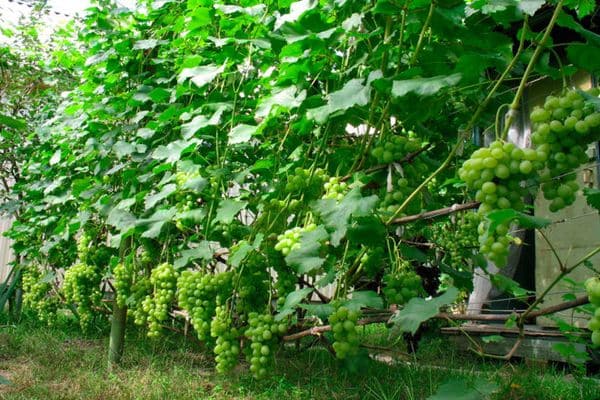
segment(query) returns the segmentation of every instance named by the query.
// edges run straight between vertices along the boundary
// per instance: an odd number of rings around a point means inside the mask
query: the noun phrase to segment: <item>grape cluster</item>
[[[562,96],[548,96],[543,106],[534,108],[529,116],[534,128],[531,138],[538,152],[546,155],[545,164],[547,168],[540,175],[544,197],[550,201],[549,210],[555,212],[574,203],[579,186],[576,181],[576,174],[572,171],[590,160],[585,152],[589,144],[600,139],[600,112],[596,111],[592,103],[587,103],[582,95],[575,90],[566,91]],[[588,93],[593,96],[598,96],[598,89],[593,89]]]
[[[229,314],[227,308],[219,306],[215,310],[215,315],[211,323],[211,336],[216,339],[216,344],[214,348],[215,358],[217,364],[216,368],[219,373],[224,373],[231,370],[237,363],[240,350],[239,339],[240,333],[237,328],[233,327],[232,319]]]
[[[383,293],[388,303],[401,305],[413,298],[424,294],[421,277],[413,271],[407,270],[397,272],[389,273],[384,276],[383,280],[384,284]]]
[[[447,265],[457,268],[464,265],[471,257],[475,248],[479,247],[478,234],[478,227],[481,221],[481,216],[473,212],[467,212],[462,215],[455,221],[449,221],[439,224],[433,225],[433,234],[432,241],[441,249],[443,260]]]
[[[384,249],[381,247],[377,247],[377,248],[366,250],[359,260],[359,269],[368,277],[373,278],[383,269],[384,265]]]
[[[77,255],[80,261],[83,262],[88,262],[87,258],[89,253],[89,248],[91,240],[90,235],[86,232],[82,232],[80,236],[77,241]]]
[[[422,146],[421,140],[415,136],[413,132],[409,132],[408,135],[405,130],[403,135],[399,135],[389,136],[376,145],[371,152],[371,155],[376,159],[379,164],[389,164],[395,162],[400,161],[409,154],[418,151]]]
[[[62,289],[66,300],[76,304],[80,324],[83,330],[89,329],[94,314],[93,307],[99,305],[102,295],[100,289],[101,275],[95,267],[82,263],[78,263],[67,269],[64,275],[63,285]]]
[[[380,211],[384,214],[393,215],[406,198],[413,192],[417,185],[411,183],[406,177],[400,177],[395,182],[396,183],[389,192],[386,189],[383,199],[380,205]],[[409,213],[415,213],[419,211],[418,206],[419,202],[413,201],[405,211]],[[405,174],[405,176],[411,176],[406,174]]]
[[[201,341],[208,341],[210,338],[211,321],[214,316],[217,305],[224,304],[227,299],[222,297],[223,295],[230,296],[232,292],[233,273],[229,271],[216,274],[204,274],[198,271],[184,271],[177,282],[178,292],[178,305],[189,313],[192,324],[197,333],[198,337]]]
[[[320,196],[324,183],[328,178],[325,170],[318,168],[313,171],[298,167],[294,169],[294,173],[287,176],[287,181],[284,190],[285,192],[293,195],[304,194],[305,199],[311,198],[312,199],[317,198]]]
[[[285,257],[293,250],[300,249],[300,240],[303,233],[314,231],[317,227],[316,224],[310,224],[304,227],[295,227],[287,230],[282,234],[278,235],[277,239],[278,241],[275,246],[275,250],[280,251]]]
[[[325,192],[322,198],[325,199],[332,199],[337,201],[341,201],[348,192],[350,188],[346,182],[340,182],[340,177],[332,177],[323,185]]]
[[[144,307],[144,302],[147,296],[151,294],[153,290],[153,286],[148,276],[142,276],[133,283],[131,287],[129,301],[128,305],[133,314],[135,324],[140,325],[144,325],[147,321],[148,317],[148,313],[145,309],[149,311],[150,307]]]
[[[359,343],[359,338],[356,325],[358,321],[359,313],[344,306],[339,306],[329,317],[329,322],[332,328],[334,339],[333,346],[337,358],[343,359],[349,356],[357,355]]]
[[[273,351],[279,336],[284,334],[287,330],[287,325],[283,322],[277,323],[271,314],[259,314],[254,312],[249,314],[248,327],[244,335],[251,341],[250,350],[248,357],[251,365],[250,370],[255,378],[259,379],[264,378],[267,374],[267,370],[273,359]]]
[[[588,328],[592,331],[591,339],[594,346],[600,346],[600,278],[596,277],[592,277],[587,280],[584,285],[590,302],[595,308],[594,315],[590,320],[588,324]]]
[[[128,299],[131,294],[131,288],[133,276],[133,264],[129,262],[121,262],[116,265],[113,271],[114,279],[114,286],[116,290],[116,301],[119,307],[124,307],[126,304]]]
[[[50,325],[53,323],[58,305],[56,297],[50,295],[52,288],[51,282],[43,279],[41,272],[36,266],[30,266],[25,268],[22,276],[23,294],[23,299],[24,305],[34,310],[40,320]]]
[[[465,161],[459,171],[459,177],[466,182],[468,188],[476,190],[475,199],[481,202],[478,212],[484,216],[493,210],[511,208],[521,212],[525,206],[523,199],[529,192],[524,182],[535,176],[536,172],[544,168],[544,163],[548,157],[547,153],[541,150],[528,148],[522,149],[513,144],[498,140],[491,143],[489,147],[480,148],[473,153],[469,159]],[[480,252],[497,265],[502,266],[506,264],[509,246],[512,238],[508,235],[509,225],[499,225],[495,232],[488,232],[488,222],[483,220],[478,228],[480,247]]]
[[[148,331],[149,338],[156,338],[160,336],[162,328],[161,327],[162,322],[166,321],[171,304],[175,297],[177,279],[178,273],[172,265],[168,263],[162,263],[152,270],[150,278],[150,282],[153,288],[153,292],[145,297],[142,303],[143,312],[147,315]]]
[[[236,302],[236,312],[247,314],[250,312],[255,311],[263,307],[269,300],[271,275],[267,266],[266,258],[258,252],[252,252],[246,259],[238,270],[236,276],[236,290],[238,298]]]

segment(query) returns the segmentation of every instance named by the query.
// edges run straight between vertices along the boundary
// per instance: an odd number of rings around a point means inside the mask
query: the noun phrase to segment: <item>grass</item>
[[[293,346],[284,347],[278,352],[273,372],[269,378],[257,382],[247,372],[247,364],[243,363],[229,375],[222,376],[214,373],[212,356],[195,342],[177,335],[168,335],[162,340],[153,343],[134,329],[129,330],[123,365],[111,374],[106,371],[107,340],[105,331],[93,336],[83,336],[72,321],[61,319],[54,328],[44,327],[30,318],[17,325],[0,325],[0,374],[10,379],[12,385],[0,385],[0,399],[257,399],[377,399],[424,399],[433,394],[446,379],[463,379],[469,382],[487,380],[496,384],[499,390],[492,399],[560,399],[587,400],[600,399],[600,383],[577,375],[577,371],[567,371],[548,365],[490,362],[456,352],[441,338],[425,338],[416,355],[406,356],[391,364],[370,360],[358,365],[355,372],[351,372],[318,346],[298,352]],[[390,337],[381,326],[370,326],[364,330],[364,338],[372,346],[387,346],[398,338]],[[395,347],[402,349],[403,345],[400,341]]]

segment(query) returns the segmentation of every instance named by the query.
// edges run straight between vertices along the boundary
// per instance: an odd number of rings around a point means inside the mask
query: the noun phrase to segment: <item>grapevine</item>
[[[102,297],[102,293],[100,289],[101,276],[95,267],[83,263],[79,263],[70,267],[65,273],[62,289],[66,300],[76,305],[81,327],[85,330],[89,329],[93,318],[95,314],[93,308],[98,305]]]
[[[349,310],[346,306],[338,306],[334,313],[329,316],[329,321],[332,327],[334,339],[333,345],[336,355],[339,359],[344,359],[350,356],[356,355],[358,351],[359,339],[356,325],[358,321],[359,313],[353,310]]]

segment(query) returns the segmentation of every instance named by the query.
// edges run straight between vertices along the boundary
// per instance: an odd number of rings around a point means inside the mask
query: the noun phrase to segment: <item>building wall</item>
[[[12,223],[12,218],[0,218],[0,282],[4,281],[10,270],[10,266],[9,264],[13,259],[13,253],[11,247],[11,241],[7,238],[2,235],[2,234],[9,229]]]
[[[600,214],[592,208],[588,206],[583,195],[578,195],[575,203],[556,213],[551,213],[548,209],[549,202],[544,199],[540,191],[535,201],[535,215],[554,221],[552,225],[544,229],[545,234],[563,262],[570,265],[600,245]],[[559,265],[550,247],[540,234],[536,232],[536,258],[535,269],[536,293],[538,297],[560,273]],[[559,92],[563,82],[557,81],[545,80],[532,86],[528,94],[527,102],[530,107],[541,104],[547,95]],[[590,146],[589,153],[596,161],[584,166],[585,170],[580,170],[577,175],[580,187],[584,187],[584,174],[586,179],[585,186],[599,187],[597,146]],[[541,307],[545,307],[562,302],[564,294],[572,291],[569,283],[563,280],[550,291]],[[555,314],[562,319],[581,326],[585,326],[586,318],[569,310]],[[583,281],[595,273],[584,266],[580,266],[566,278],[579,282]],[[571,84],[584,90],[591,88],[591,77],[586,74],[578,74],[573,79]],[[556,326],[551,318],[538,318],[537,323],[544,326]],[[600,253],[590,260],[596,267],[600,267]],[[577,294],[581,296],[585,292],[580,290]]]

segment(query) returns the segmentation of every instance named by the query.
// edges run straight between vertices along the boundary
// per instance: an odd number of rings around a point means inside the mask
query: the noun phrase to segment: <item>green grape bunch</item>
[[[65,299],[69,302],[75,304],[79,318],[80,325],[84,331],[90,328],[92,320],[95,314],[94,307],[99,306],[102,298],[102,293],[100,289],[100,285],[102,278],[100,273],[96,267],[83,263],[79,263],[72,266],[65,271],[62,289]]]
[[[283,191],[288,194],[297,196],[300,195],[304,195],[305,199],[315,199],[320,196],[324,184],[328,179],[326,171],[320,168],[317,168],[313,170],[298,167],[294,169],[293,174],[289,174]]]
[[[569,90],[558,96],[548,96],[542,106],[535,107],[530,114],[530,119],[533,124],[533,131],[531,139],[538,152],[545,154],[545,169],[539,174],[544,198],[550,201],[549,210],[555,212],[572,204],[575,200],[579,188],[574,171],[582,165],[589,161],[586,151],[590,144],[600,140],[600,113],[591,102],[587,102],[585,97],[579,91]],[[598,97],[600,90],[595,88],[587,92],[588,96]]]
[[[215,315],[211,322],[210,329],[211,336],[216,339],[216,344],[213,350],[215,354],[216,368],[217,372],[221,373],[225,373],[233,369],[237,363],[240,352],[240,333],[238,329],[233,326],[233,322],[228,309],[219,305],[215,310]]]
[[[593,277],[586,280],[584,284],[590,303],[594,306],[594,314],[588,323],[588,327],[592,332],[591,338],[592,342],[595,347],[600,347],[600,278],[596,277]]]
[[[337,358],[342,359],[358,354],[359,342],[359,338],[357,330],[357,325],[359,314],[357,311],[351,310],[344,306],[339,306],[329,317],[329,322],[332,328],[334,340],[332,345]]]
[[[23,291],[23,301],[24,305],[34,310],[39,319],[49,325],[53,324],[58,306],[59,305],[56,296],[52,296],[53,287],[51,281],[46,279],[42,275],[41,270],[35,265],[23,267],[22,283]]]
[[[187,270],[182,273],[177,282],[177,295],[178,305],[188,312],[191,320],[192,325],[196,331],[199,340],[206,342],[210,339],[211,323],[216,311],[216,307],[225,303],[231,295],[233,290],[233,272],[229,271],[223,272],[216,274],[205,274],[199,271],[191,271]]]
[[[304,227],[295,227],[287,230],[282,234],[278,235],[277,239],[278,241],[275,246],[275,250],[280,251],[286,257],[292,250],[296,250],[300,248],[300,240],[303,233],[312,232],[317,228],[316,224],[312,223]]]
[[[383,280],[384,286],[382,291],[388,304],[395,304],[400,305],[404,304],[414,297],[424,296],[425,292],[422,283],[422,278],[415,272],[411,270],[404,270],[402,271],[389,273],[384,276]]]
[[[250,363],[250,371],[256,379],[261,379],[267,376],[268,371],[273,362],[274,350],[278,342],[280,336],[284,334],[287,330],[287,324],[284,322],[276,322],[271,314],[260,314],[253,312],[248,315],[248,327],[245,332],[245,335],[251,342],[247,357]]]
[[[324,183],[323,187],[325,191],[325,193],[322,198],[325,199],[332,199],[337,201],[341,201],[348,192],[350,188],[346,182],[340,181],[340,177],[331,177],[328,181]]]
[[[371,154],[379,164],[388,164],[401,161],[409,154],[416,152],[422,148],[422,143],[420,138],[416,137],[415,133],[411,131],[407,132],[403,129],[403,135],[398,135],[388,136],[382,140],[372,149]]]
[[[176,288],[178,273],[171,263],[162,263],[152,270],[150,277],[150,282],[154,291],[145,297],[142,303],[142,307],[143,313],[147,316],[146,321],[148,325],[148,337],[153,338],[159,337],[162,331],[162,325],[168,318],[168,313],[175,298]]]
[[[133,278],[133,264],[129,262],[121,262],[116,265],[113,271],[114,281],[114,286],[116,290],[116,301],[119,307],[123,307],[126,305],[127,301],[131,294],[131,289]]]
[[[473,212],[467,212],[457,218],[455,222],[449,221],[440,224],[436,224],[432,227],[433,233],[432,240],[442,252],[442,260],[448,265],[458,269],[465,266],[471,258],[475,249],[479,247],[479,240],[478,227],[481,221],[481,216]]]

